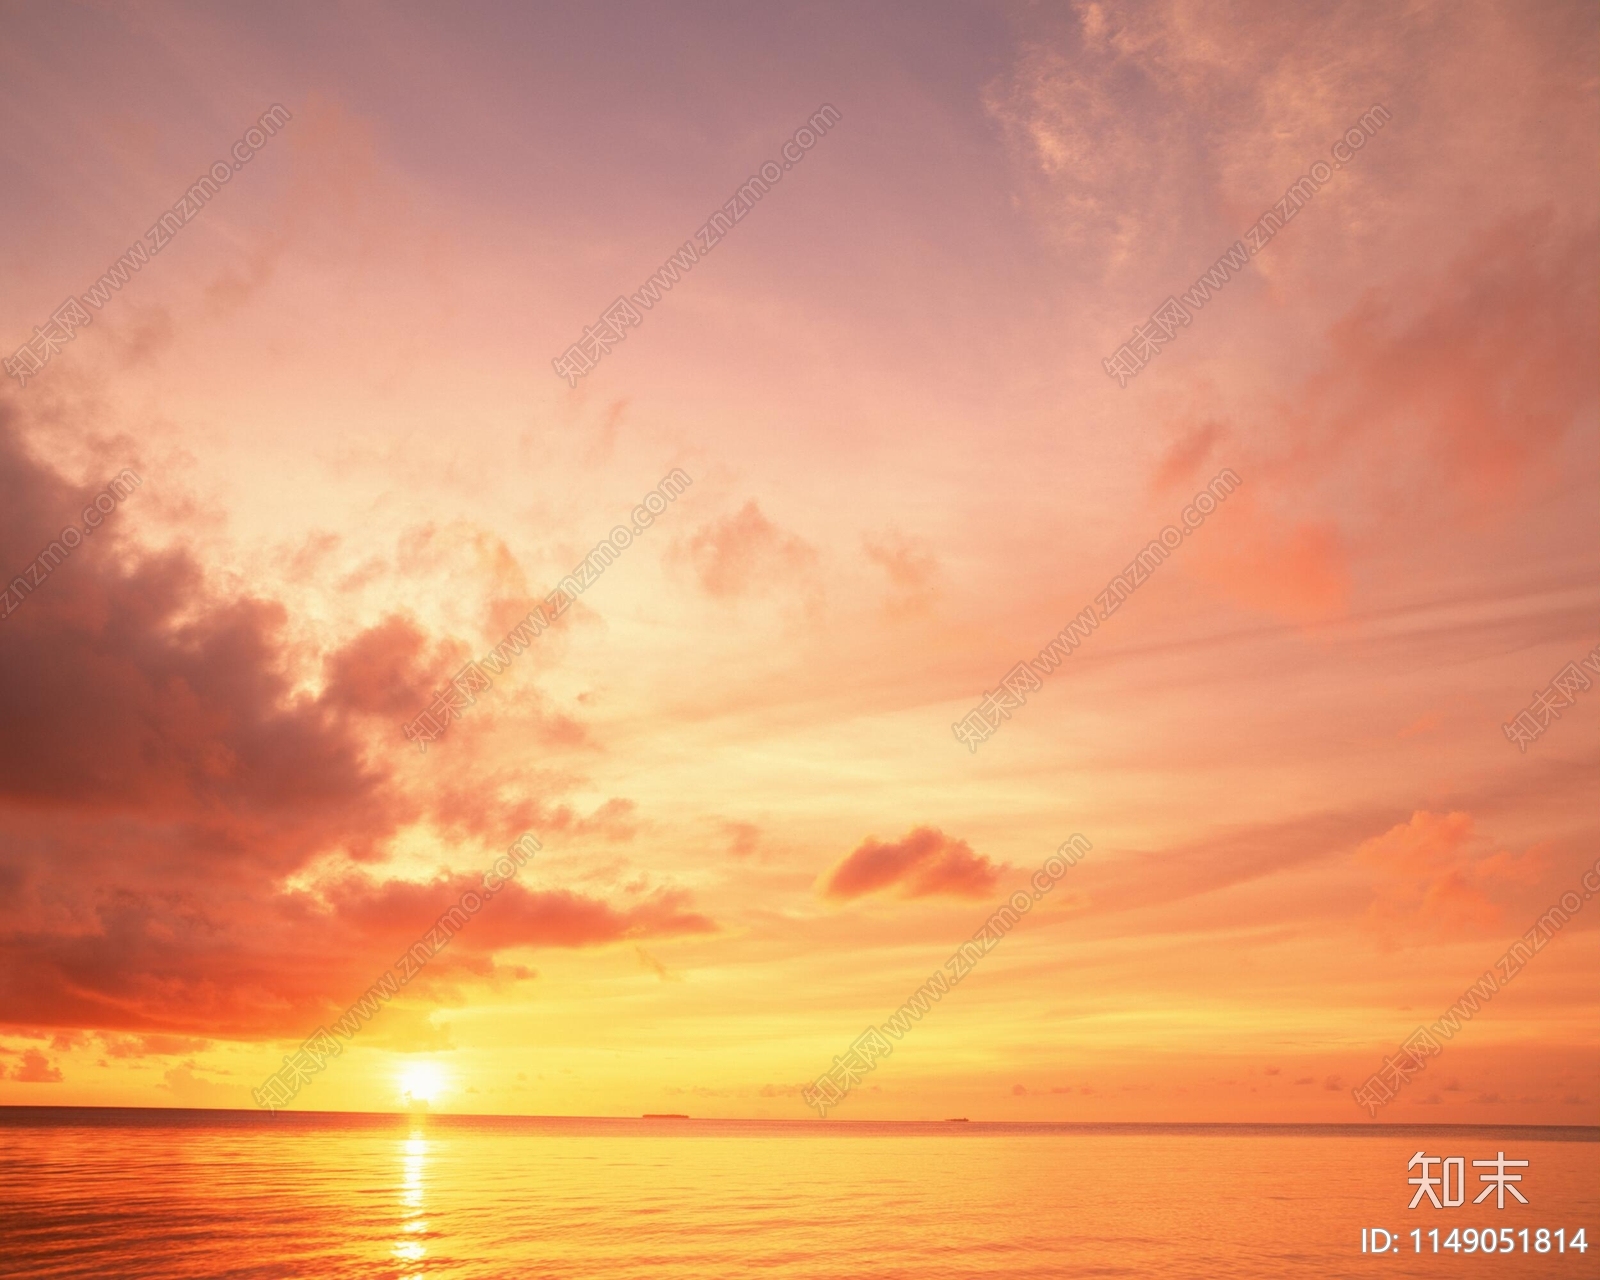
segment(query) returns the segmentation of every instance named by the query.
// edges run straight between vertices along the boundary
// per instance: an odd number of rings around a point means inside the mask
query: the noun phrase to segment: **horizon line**
[[[818,1119],[809,1117],[715,1116],[666,1115],[658,1113],[618,1115],[451,1112],[400,1110],[281,1110],[272,1114],[257,1108],[240,1108],[44,1103],[0,1103],[0,1114],[24,1111],[68,1111],[182,1113],[209,1115],[258,1116],[268,1123],[280,1116],[312,1117],[351,1117],[416,1120],[423,1119],[574,1121],[632,1121],[671,1119],[678,1123],[747,1123],[813,1125],[924,1125],[1053,1126],[1106,1129],[1152,1127],[1206,1129],[1326,1129],[1376,1133],[1423,1129],[1543,1130],[1586,1131],[1594,1135],[1590,1140],[1600,1141],[1600,1124],[1558,1124],[1523,1122],[1437,1122],[1326,1121],[1022,1120],[989,1120],[973,1118],[882,1119]]]

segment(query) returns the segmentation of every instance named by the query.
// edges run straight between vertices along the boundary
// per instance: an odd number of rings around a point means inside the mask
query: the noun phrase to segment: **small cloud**
[[[929,549],[897,533],[891,532],[877,538],[867,537],[862,540],[866,556],[886,574],[892,593],[887,603],[890,613],[901,614],[923,610],[932,602],[937,593],[938,563]]]
[[[449,1023],[434,1023],[432,1013],[413,1008],[391,1008],[381,1030],[366,1032],[369,1041],[397,1053],[421,1053],[450,1051],[455,1048]]]
[[[1402,739],[1406,739],[1434,732],[1440,727],[1441,717],[1438,712],[1430,712],[1421,716],[1399,731],[1397,736]]]
[[[1313,623],[1344,615],[1352,589],[1352,572],[1345,537],[1334,523],[1278,514],[1247,494],[1233,494],[1228,503],[1229,536],[1207,543],[1194,570],[1246,607],[1298,623]]]
[[[823,895],[834,900],[850,900],[891,888],[907,899],[937,896],[980,898],[993,894],[1003,868],[974,852],[965,841],[955,839],[930,826],[917,827],[899,840],[887,843],[870,836],[831,871],[823,884]]]
[[[728,851],[733,857],[746,857],[755,852],[759,845],[761,837],[761,830],[757,825],[748,822],[724,821],[723,828],[729,842]]]
[[[684,979],[680,975],[670,972],[664,964],[641,946],[635,946],[636,954],[645,968],[654,972],[663,982],[680,982]]]
[[[1343,1089],[1341,1076],[1335,1075],[1329,1075],[1324,1082],[1323,1088],[1328,1091],[1340,1091]]]
[[[238,1105],[241,1088],[206,1079],[198,1075],[193,1061],[170,1068],[164,1073],[164,1083],[157,1087],[172,1094],[177,1101],[186,1105],[198,1107],[230,1107]]]
[[[48,1060],[43,1052],[37,1049],[26,1049],[21,1056],[22,1060],[12,1074],[12,1079],[24,1083],[59,1083],[63,1081],[63,1076],[59,1068]]]
[[[1440,815],[1420,809],[1406,822],[1360,844],[1355,859],[1375,871],[1374,899],[1367,916],[1387,940],[1416,935],[1462,936],[1490,929],[1499,923],[1501,912],[1490,892],[1502,885],[1534,880],[1544,860],[1536,848],[1518,856],[1504,851],[1478,858],[1469,851],[1473,836],[1473,818],[1463,811]]]
[[[576,836],[594,836],[615,842],[629,842],[635,838],[639,829],[636,817],[637,805],[633,800],[613,797],[604,802],[588,815],[578,820],[570,830]]]
[[[1025,1085],[1018,1083],[1013,1086],[1012,1091],[1013,1096],[1026,1096],[1029,1091]]]
[[[191,1037],[164,1035],[132,1036],[124,1037],[100,1033],[100,1038],[105,1045],[108,1057],[119,1059],[135,1059],[149,1056],[172,1055],[185,1055],[204,1052],[212,1047],[212,1041]]]
[[[397,719],[427,701],[448,659],[411,620],[395,614],[361,632],[324,658],[324,704],[337,710]]]
[[[1191,426],[1168,448],[1157,469],[1152,486],[1156,491],[1165,491],[1183,483],[1190,482],[1200,467],[1213,452],[1217,443],[1225,436],[1226,430],[1219,421],[1208,421]]]
[[[735,514],[700,526],[678,553],[687,557],[704,591],[713,598],[732,599],[778,583],[791,583],[812,573],[819,557],[812,546],[797,536],[783,532],[764,515],[753,499]]]
[[[1294,1081],[1295,1085],[1300,1086],[1315,1084],[1314,1078],[1310,1076],[1304,1076]]]
[[[1474,1100],[1475,1103],[1489,1105],[1496,1105],[1501,1104],[1503,1100],[1497,1092],[1480,1092]]]
[[[1276,1076],[1281,1074],[1281,1068],[1276,1066],[1271,1066],[1264,1068],[1264,1074],[1268,1076]]]
[[[619,430],[630,402],[628,398],[617,398],[607,406],[585,454],[585,461],[592,464],[603,462],[612,456]]]
[[[285,575],[290,581],[303,584],[311,580],[329,556],[338,549],[341,542],[340,536],[332,532],[317,530],[310,533],[292,550],[285,550],[279,554],[278,559]]]

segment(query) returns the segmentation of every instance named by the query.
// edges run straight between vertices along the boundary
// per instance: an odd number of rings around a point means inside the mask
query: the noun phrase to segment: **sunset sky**
[[[0,33],[0,346],[8,359],[220,164],[231,176],[31,377],[0,392],[0,579],[18,576],[126,468],[142,483],[0,620],[0,1103],[252,1107],[251,1089],[346,1008],[523,832],[544,847],[291,1104],[298,1109],[391,1109],[421,1080],[441,1111],[808,1117],[798,1091],[897,1006],[1074,832],[1093,849],[833,1114],[845,1118],[1363,1121],[1350,1094],[1418,1024],[1436,1019],[1593,866],[1600,849],[1600,678],[1522,751],[1501,728],[1600,640],[1600,18],[1586,3],[1140,4],[241,6],[6,3]],[[1382,1121],[1600,1123],[1600,894],[1382,1111]],[[675,469],[693,481],[425,754],[402,729],[465,662],[488,651]],[[951,732],[1021,659],[1034,657],[1225,468],[1241,482],[975,753]],[[1184,292],[1376,105],[1389,119],[1124,387],[1103,363],[1166,299]],[[826,104],[840,117],[574,387],[551,366],[618,297],[635,292]],[[238,166],[230,149],[278,103],[291,118]]]

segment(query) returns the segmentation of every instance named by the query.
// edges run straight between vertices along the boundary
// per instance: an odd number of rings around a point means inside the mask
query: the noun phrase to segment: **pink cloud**
[[[499,845],[525,830],[620,842],[638,829],[631,801],[613,797],[586,816],[503,788],[477,770],[470,783],[439,764],[418,780],[400,774],[415,758],[399,740],[396,717],[421,707],[441,650],[410,621],[392,616],[323,655],[293,639],[280,601],[217,593],[187,551],[140,557],[117,522],[109,522],[0,619],[0,928],[0,1025],[143,1032],[138,1039],[108,1041],[110,1057],[192,1051],[203,1036],[303,1034],[362,991],[477,878],[449,873],[426,883],[371,876],[399,832],[424,823],[457,845]],[[494,953],[512,947],[576,947],[713,930],[681,892],[664,889],[615,901],[562,890],[533,891],[514,882],[432,963],[418,992],[502,973]],[[84,504],[84,494],[27,453],[11,416],[0,414],[0,562],[26,565]],[[288,890],[285,881],[314,867],[314,889]],[[389,752],[370,750],[376,732],[395,744]],[[44,1060],[23,1070],[47,1079]],[[305,690],[320,669],[322,692]]]
[[[1355,854],[1358,862],[1376,871],[1375,896],[1367,916],[1384,935],[1462,936],[1494,929],[1501,923],[1502,912],[1492,893],[1499,887],[1532,881],[1545,861],[1536,849],[1517,856],[1505,851],[1477,858],[1470,851],[1474,833],[1471,815],[1460,811],[1442,815],[1419,810],[1405,823],[1395,825],[1383,834],[1362,842]]]
[[[1183,430],[1161,459],[1152,482],[1153,489],[1164,492],[1178,486],[1197,481],[1200,467],[1213,455],[1218,443],[1227,436],[1226,428],[1217,420],[1209,419]]]
[[[1560,455],[1562,444],[1595,403],[1600,386],[1590,354],[1600,343],[1597,256],[1591,238],[1571,235],[1543,212],[1513,217],[1477,234],[1467,250],[1442,270],[1372,288],[1327,327],[1319,369],[1225,425],[1206,403],[1176,414],[1171,443],[1152,480],[1157,489],[1197,479],[1210,454],[1236,468],[1247,482],[1187,549],[1192,570],[1244,606],[1296,622],[1313,623],[1346,615],[1357,587],[1355,560],[1417,530],[1505,517]]]
[[[1343,536],[1334,522],[1279,514],[1264,507],[1252,493],[1241,490],[1230,497],[1224,517],[1195,541],[1194,571],[1246,607],[1298,622],[1312,622],[1341,615],[1347,610],[1352,587],[1352,576]]]
[[[732,598],[778,584],[791,585],[796,576],[811,573],[818,559],[815,549],[797,536],[783,532],[764,515],[753,499],[735,514],[704,525],[689,538],[685,552],[704,590],[713,597]]]
[[[723,828],[729,842],[728,851],[732,856],[742,858],[752,854],[759,848],[762,833],[760,827],[753,823],[738,821],[724,821]]]
[[[1507,219],[1480,234],[1440,278],[1371,291],[1330,333],[1330,366],[1308,389],[1329,411],[1327,427],[1342,443],[1372,442],[1392,453],[1392,443],[1421,435],[1429,474],[1460,486],[1470,498],[1509,496],[1533,461],[1549,454],[1581,408],[1595,402],[1597,380],[1591,355],[1600,340],[1595,280],[1600,273],[1592,237],[1566,237],[1546,210]],[[1419,293],[1425,301],[1419,310],[1412,301]]]
[[[891,613],[899,614],[915,612],[926,608],[936,595],[939,572],[937,559],[926,547],[902,535],[891,532],[879,537],[869,537],[862,540],[866,555],[887,577],[891,590],[887,606]]]
[[[908,899],[938,896],[981,898],[995,891],[1002,868],[974,852],[965,841],[955,839],[934,828],[922,825],[895,842],[885,842],[869,837],[829,873],[821,890],[827,898],[844,901],[891,889]]]
[[[466,655],[459,645],[434,646],[413,622],[395,615],[362,632],[326,659],[324,666],[326,684],[323,699],[328,705],[367,715],[381,716],[397,721],[415,715],[419,709],[429,704],[444,672]]]

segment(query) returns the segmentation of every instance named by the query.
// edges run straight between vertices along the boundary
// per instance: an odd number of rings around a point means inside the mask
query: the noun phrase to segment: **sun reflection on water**
[[[427,1230],[424,1201],[425,1181],[430,1144],[419,1132],[413,1132],[410,1137],[401,1142],[402,1179],[400,1188],[401,1220],[400,1229],[401,1235],[392,1248],[392,1256],[400,1263],[413,1265],[421,1263],[427,1255],[426,1246],[420,1238]],[[423,1280],[424,1272],[419,1269],[401,1280]]]

